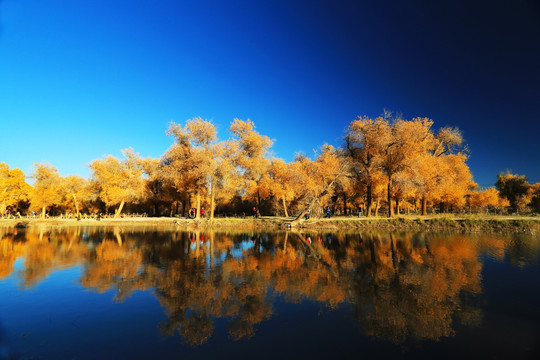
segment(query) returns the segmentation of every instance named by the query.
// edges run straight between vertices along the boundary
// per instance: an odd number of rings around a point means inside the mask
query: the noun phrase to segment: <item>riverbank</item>
[[[427,231],[448,231],[470,233],[480,232],[489,233],[517,233],[540,234],[540,218],[532,217],[463,217],[437,216],[425,217],[417,216],[414,217],[378,218],[352,219],[342,218],[313,220],[309,220],[303,223],[300,227],[305,228],[330,229],[388,230]]]
[[[479,232],[504,233],[521,233],[540,234],[540,217],[529,216],[480,216],[476,215],[466,216],[437,215],[433,216],[402,216],[394,218],[375,217],[371,218],[343,217],[337,217],[306,220],[297,224],[294,228],[305,230],[313,229],[322,230],[389,230],[436,231]],[[70,227],[74,226],[95,227],[107,227],[111,226],[132,227],[148,226],[169,227],[173,229],[193,229],[197,228],[208,229],[241,229],[245,230],[282,229],[288,229],[294,218],[280,217],[242,218],[217,218],[212,221],[206,219],[196,220],[184,218],[166,217],[158,218],[104,218],[100,220],[90,219],[81,220],[53,218],[49,219],[31,218],[0,219],[0,226],[19,227]]]

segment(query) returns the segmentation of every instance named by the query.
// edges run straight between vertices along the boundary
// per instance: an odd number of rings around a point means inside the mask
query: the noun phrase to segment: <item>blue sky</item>
[[[120,150],[131,146],[143,156],[160,157],[173,141],[165,134],[170,121],[181,123],[197,115],[215,122],[221,138],[228,138],[227,126],[235,117],[254,120],[258,131],[274,139],[273,155],[290,161],[299,150],[309,155],[325,141],[339,146],[346,127],[358,115],[378,116],[384,108],[402,113],[405,118],[424,116],[432,118],[437,126],[459,126],[471,151],[469,163],[477,182],[484,186],[493,185],[497,173],[507,168],[529,177],[532,182],[540,182],[538,135],[540,131],[540,7],[533,1],[446,2],[418,1],[324,1],[74,1],[0,0],[0,160],[31,174],[34,162],[49,162],[65,174],[90,175],[86,164],[109,153],[120,157]]]

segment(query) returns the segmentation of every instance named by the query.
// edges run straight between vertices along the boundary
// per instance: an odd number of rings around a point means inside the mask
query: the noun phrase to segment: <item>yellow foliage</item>
[[[19,169],[10,169],[8,165],[4,163],[0,163],[0,214],[3,214],[7,207],[12,206],[16,206],[20,201],[24,201],[28,199],[32,191],[31,186],[26,183],[24,173]]]
[[[231,132],[236,138],[230,143],[232,149],[235,149],[235,153],[231,155],[235,163],[240,169],[244,183],[244,194],[247,198],[258,201],[258,207],[260,207],[260,200],[268,197],[270,193],[271,182],[268,175],[270,163],[266,156],[273,142],[266,136],[261,135],[255,130],[255,126],[251,120],[244,121],[239,119],[234,119],[230,127]]]
[[[35,164],[35,169],[32,177],[35,179],[31,196],[31,208],[38,210],[42,210],[42,216],[44,216],[44,210],[49,206],[60,203],[62,196],[62,183],[57,169],[51,165],[41,164]]]
[[[95,160],[89,165],[92,172],[92,179],[93,185],[101,199],[109,206],[120,204],[120,212],[124,203],[129,202],[137,202],[145,196],[147,190],[143,176],[144,170],[142,166],[142,162],[138,155],[131,149],[122,150],[125,159],[121,161],[111,155],[102,160]]]
[[[479,211],[485,211],[490,208],[497,209],[501,209],[510,205],[507,199],[500,197],[499,191],[492,187],[482,191],[474,191],[470,192],[469,197],[469,205],[472,210]]]

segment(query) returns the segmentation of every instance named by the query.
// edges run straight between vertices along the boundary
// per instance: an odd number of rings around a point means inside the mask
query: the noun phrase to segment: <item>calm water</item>
[[[0,359],[127,359],[254,358],[258,359],[381,358],[536,358],[540,353],[540,239],[531,236],[459,235],[419,233],[295,233],[183,232],[151,228],[142,230],[80,228],[46,231],[0,228]]]

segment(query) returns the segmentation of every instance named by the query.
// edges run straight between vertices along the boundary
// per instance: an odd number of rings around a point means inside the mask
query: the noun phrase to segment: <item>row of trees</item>
[[[198,218],[202,207],[207,207],[210,218],[217,212],[228,214],[250,213],[253,207],[257,213],[303,216],[305,212],[319,213],[327,207],[347,213],[362,210],[366,216],[377,215],[382,207],[391,216],[404,211],[415,211],[426,215],[429,209],[441,211],[502,211],[510,206],[514,211],[539,210],[540,184],[529,185],[524,177],[508,173],[499,175],[496,188],[478,191],[466,162],[468,157],[460,130],[453,128],[442,128],[435,134],[432,120],[425,118],[403,119],[386,115],[373,119],[362,116],[349,124],[341,149],[324,144],[312,158],[301,153],[291,162],[269,156],[272,140],[256,131],[253,121],[234,119],[230,127],[231,138],[219,141],[214,124],[201,118],[189,119],[184,125],[171,123],[168,133],[174,140],[170,148],[159,158],[142,158],[131,149],[122,150],[123,160],[111,155],[90,163],[91,175],[89,180],[76,175],[61,177],[56,168],[47,164],[35,164],[33,187],[27,183],[23,172],[0,162],[0,213],[38,211],[44,216],[46,212],[113,212],[119,217],[126,205],[133,211],[150,213],[157,216],[165,214],[186,214],[187,209],[194,207]]]

